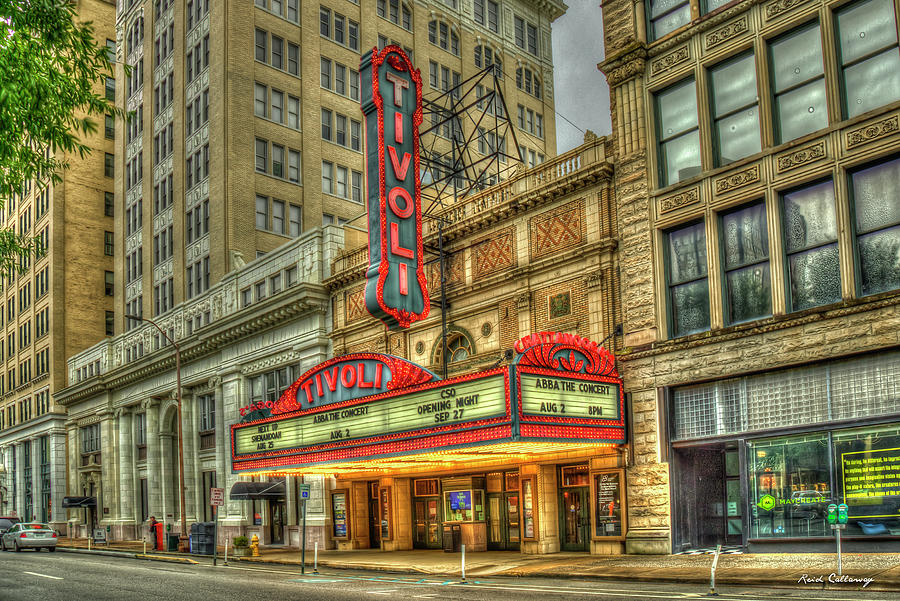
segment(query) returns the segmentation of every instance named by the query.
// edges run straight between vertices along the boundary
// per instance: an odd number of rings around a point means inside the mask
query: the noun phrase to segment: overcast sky
[[[552,23],[554,78],[554,93],[557,134],[557,152],[561,154],[581,144],[585,132],[588,128],[598,135],[605,135],[611,132],[611,123],[609,111],[609,92],[605,77],[595,66],[603,59],[603,45],[601,9],[597,0],[564,0],[569,7],[565,14]]]

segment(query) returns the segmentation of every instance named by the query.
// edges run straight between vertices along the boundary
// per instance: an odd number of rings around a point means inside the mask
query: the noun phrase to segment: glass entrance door
[[[563,489],[560,494],[560,512],[562,537],[561,548],[565,551],[587,551],[589,546],[589,520],[588,509],[589,487],[572,487]]]
[[[282,501],[268,501],[269,511],[270,544],[276,545],[279,544],[284,544],[284,531],[285,503]]]
[[[520,545],[518,493],[491,493],[487,495],[488,548],[492,550],[518,550]]]
[[[368,482],[368,523],[370,548],[380,548],[380,525],[379,516],[378,493],[379,485],[378,481]]]
[[[441,548],[441,538],[440,497],[428,497],[426,498],[416,498],[414,503],[415,515],[415,531],[414,546],[417,548]]]

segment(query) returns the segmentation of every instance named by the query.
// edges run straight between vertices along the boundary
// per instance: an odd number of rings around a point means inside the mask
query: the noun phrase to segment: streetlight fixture
[[[133,315],[125,315],[126,319],[148,322],[154,326],[170,344],[172,344],[175,350],[176,374],[176,395],[177,405],[178,439],[179,482],[181,517],[181,531],[179,537],[178,552],[186,552],[188,548],[187,536],[185,496],[184,462],[183,439],[182,404],[181,375],[180,350],[177,343],[153,320]]]

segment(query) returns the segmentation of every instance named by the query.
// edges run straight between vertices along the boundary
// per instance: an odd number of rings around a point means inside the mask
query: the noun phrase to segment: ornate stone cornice
[[[299,358],[299,354],[293,350],[289,350],[281,353],[275,356],[265,358],[246,365],[241,368],[241,372],[244,376],[295,363]]]
[[[240,311],[221,320],[221,328],[210,333],[202,331],[191,339],[180,342],[182,365],[210,354],[238,339],[245,338],[290,320],[312,314],[326,315],[329,297],[321,285],[301,283],[293,288],[297,297],[282,304],[276,304],[250,317]],[[89,386],[80,387],[76,386],[69,387],[56,397],[56,402],[64,407],[109,390],[116,389],[161,373],[174,370],[175,363],[174,354],[155,351],[131,363],[90,379]]]
[[[776,173],[783,173],[826,157],[827,153],[825,140],[822,140],[810,145],[788,152],[777,157],[775,161],[776,167]]]
[[[845,301],[831,309],[811,309],[798,315],[776,316],[758,322],[729,327],[721,330],[704,332],[675,340],[660,341],[652,344],[652,348],[633,352],[624,352],[617,355],[618,360],[625,362],[672,353],[767,333],[796,327],[829,319],[836,319],[889,307],[900,305],[900,292],[892,291],[870,300]]]
[[[643,74],[648,55],[646,46],[641,43],[634,43],[624,49],[623,53],[610,60],[605,61],[597,66],[607,77],[607,81],[610,87],[613,88],[633,78]]]

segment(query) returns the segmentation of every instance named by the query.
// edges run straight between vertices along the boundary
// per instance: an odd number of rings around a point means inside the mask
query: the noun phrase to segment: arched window
[[[519,67],[516,72],[516,82],[517,88],[540,99],[542,98],[541,84],[537,74],[530,69],[525,67]]]
[[[486,68],[490,66],[494,66],[495,75],[499,78],[502,78],[502,64],[497,51],[488,46],[484,45],[482,46],[476,46],[474,50],[474,62],[476,67],[481,68]]]
[[[143,17],[139,17],[133,22],[128,31],[127,37],[127,54],[131,54],[134,50],[142,44],[144,30]]]
[[[404,3],[399,0],[377,0],[376,5],[376,14],[381,17],[388,19],[395,24],[402,26],[406,30],[411,31],[411,11],[408,4]]]
[[[429,41],[443,49],[448,51],[455,55],[459,56],[459,39],[453,28],[445,22],[436,20],[432,20],[429,24]]]
[[[447,341],[448,364],[453,363],[461,362],[466,360],[475,354],[475,346],[471,339],[465,332],[457,331],[448,332]],[[435,344],[435,349],[433,355],[435,365],[442,365],[443,361],[443,346],[439,337]]]

